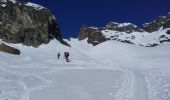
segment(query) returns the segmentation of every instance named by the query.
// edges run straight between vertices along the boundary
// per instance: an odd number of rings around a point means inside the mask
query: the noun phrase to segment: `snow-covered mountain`
[[[101,32],[105,38],[112,40],[120,41],[121,42],[130,43],[142,46],[153,47],[151,46],[156,46],[164,42],[170,42],[170,34],[166,33],[170,30],[170,28],[166,29],[160,28],[160,30],[150,33],[146,32],[133,32],[131,33],[121,32],[110,30],[102,30]]]
[[[108,23],[105,27],[98,28],[94,27],[91,27],[83,26],[80,30],[78,39],[81,40],[88,38],[88,43],[95,45],[99,44],[108,40],[113,40],[128,43],[135,44],[137,45],[151,47],[156,46],[164,42],[170,42],[170,14],[166,15],[168,16],[163,16],[159,17],[154,21],[150,23],[146,24],[144,24],[143,28],[138,27],[138,26],[131,23],[120,23],[112,22]]]
[[[170,55],[170,43],[164,43],[160,45],[159,44],[163,42],[168,42],[170,38],[170,29],[167,20],[157,28],[158,23],[152,22],[155,24],[147,24],[145,28],[140,28],[132,23],[118,23],[112,22],[101,28],[93,27],[82,27],[81,31],[79,35],[79,39],[70,39],[70,41],[65,40],[71,45],[71,47],[65,46],[55,39],[51,40],[48,44],[43,44],[36,48],[25,46],[24,43],[32,42],[36,44],[38,39],[43,35],[31,34],[35,30],[24,30],[30,34],[14,34],[20,38],[14,38],[17,40],[22,40],[18,44],[6,43],[0,39],[0,100],[170,100],[170,61],[169,63]],[[41,9],[45,9],[38,5],[26,2],[22,3],[17,2],[14,0],[1,0],[0,6],[0,10],[6,9],[6,7],[13,7],[20,13],[20,5],[30,8],[32,12],[40,18],[39,14],[44,14]],[[3,27],[7,24],[3,22],[8,20],[0,20],[0,29],[9,29],[0,32],[11,32],[11,34],[4,35],[5,39],[13,40],[13,31],[17,31],[16,25],[25,27],[29,29],[38,27],[32,26],[32,22],[25,11],[24,14],[17,17],[18,19],[23,18],[26,24],[22,24],[18,25],[18,22],[12,21],[15,27],[14,29],[13,24],[8,24],[10,27]],[[54,17],[47,10],[47,12],[54,21],[48,20],[43,24],[41,19],[37,22],[40,26],[44,25],[47,29],[47,23],[54,28],[53,31],[60,32],[57,30],[57,23],[55,23]],[[12,55],[7,53],[1,52],[1,44],[6,44],[10,48],[17,49],[20,55]],[[64,52],[69,52],[70,54],[69,58],[70,62],[66,62],[64,56]],[[154,48],[146,48],[145,46],[154,46],[158,45]],[[61,55],[58,60],[57,55],[60,51]],[[3,14],[9,13],[9,17],[11,14],[5,10]],[[88,42],[97,46],[86,43]],[[48,33],[45,35],[53,35]],[[2,34],[0,34],[0,38],[2,38]],[[4,48],[9,52],[9,49]],[[130,45],[135,43],[136,45]],[[142,45],[142,46],[135,46],[137,45]]]

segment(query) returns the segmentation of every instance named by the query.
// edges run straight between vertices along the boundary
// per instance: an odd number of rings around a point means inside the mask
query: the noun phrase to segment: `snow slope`
[[[165,41],[169,41],[170,37],[169,33],[168,35],[167,32],[169,30],[170,30],[169,28],[165,29],[163,29],[162,26],[159,30],[154,32],[150,33],[143,31],[145,32],[134,32],[130,33],[122,32],[111,30],[103,30],[101,31],[104,36],[109,39],[114,40],[120,41],[123,42],[128,42],[132,43],[136,45],[143,46],[150,46],[148,47],[152,46],[159,45],[163,42]],[[124,26],[122,25],[126,26],[126,24],[128,25],[128,23],[121,25],[120,23],[120,25]]]
[[[0,100],[169,100],[170,98],[170,67],[169,69],[170,61],[169,63],[170,55],[169,51],[170,49],[170,43],[165,43],[156,47],[152,48],[142,47],[130,44],[126,44],[118,42],[112,41],[108,41],[98,45],[95,48],[91,45],[87,44],[86,40],[82,41],[78,41],[77,39],[71,39],[71,41],[67,41],[71,44],[71,48],[62,45],[57,41],[53,40],[47,45],[42,45],[38,48],[27,47],[20,44],[8,44],[21,50],[21,56],[16,56],[0,52]],[[63,54],[66,50],[70,52],[70,58],[71,62],[67,63],[63,58]],[[59,51],[62,55],[61,58],[57,60],[57,54]]]

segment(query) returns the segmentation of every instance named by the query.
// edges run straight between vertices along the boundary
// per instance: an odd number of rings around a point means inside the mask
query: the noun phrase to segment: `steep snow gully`
[[[62,45],[58,42],[54,40],[47,45],[43,45],[38,48],[27,47],[20,44],[8,44],[21,50],[21,55],[17,56],[6,54],[0,51],[0,100],[170,100],[170,70],[169,66],[170,52],[169,54],[170,47],[170,43],[165,43],[159,46],[152,48],[142,47],[129,44],[126,44],[113,41],[108,41],[94,47],[89,44],[88,45],[86,40],[82,41],[78,41],[77,39],[70,39],[72,40],[67,42],[73,46],[70,48]],[[64,58],[62,54],[66,51],[70,51],[70,56],[71,62],[67,63]],[[57,54],[59,51],[62,55],[60,59],[57,59]]]

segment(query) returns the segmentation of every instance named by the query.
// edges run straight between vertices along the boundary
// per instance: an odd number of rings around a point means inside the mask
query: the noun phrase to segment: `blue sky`
[[[156,17],[162,15],[166,15],[169,11],[170,13],[170,8],[169,3],[170,5],[170,0],[28,0],[28,1],[40,4],[50,9],[52,12],[56,17],[59,24],[60,25],[63,37],[65,38],[69,36],[74,37],[76,37],[79,31],[82,24],[86,24],[89,26],[96,26],[101,27],[112,21],[121,23],[124,22],[131,22],[139,26],[147,22],[153,21]]]

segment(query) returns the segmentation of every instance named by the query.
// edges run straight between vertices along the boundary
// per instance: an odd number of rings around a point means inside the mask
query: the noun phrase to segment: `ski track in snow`
[[[148,100],[148,92],[147,85],[145,77],[145,75],[138,71],[134,71],[135,80],[134,89],[134,93],[136,94],[134,94],[136,98],[133,100]]]
[[[73,46],[71,50],[70,49],[72,60],[70,63],[66,63],[63,59],[57,60],[56,49],[59,51],[69,50],[66,48],[59,50],[56,48],[52,51],[44,46],[37,50],[33,49],[27,50],[28,48],[24,49],[20,46],[14,45],[15,46],[22,49],[24,52],[24,54],[20,56],[14,56],[2,53],[0,57],[0,100],[170,100],[170,68],[166,67],[160,68],[158,63],[160,58],[155,55],[153,51],[151,54],[155,59],[151,58],[147,58],[150,53],[146,54],[146,60],[145,60],[145,55],[141,54],[140,58],[136,58],[140,56],[132,48],[125,50],[120,46],[120,50],[118,46],[114,47],[115,52],[119,51],[121,52],[119,57],[115,58],[115,57],[108,58],[103,55],[99,55],[104,51],[99,52],[95,51],[96,54],[91,56],[90,54],[95,53],[87,49],[87,50],[84,49],[85,47],[90,48],[92,47],[85,44],[81,44],[73,41]],[[128,59],[128,61],[122,59],[127,57],[127,54],[132,55]],[[74,47],[74,44],[83,46],[82,50],[80,46]],[[159,66],[154,68],[155,67],[146,68],[150,66]],[[60,44],[58,48],[64,48]],[[119,56],[115,53],[114,53],[114,56]],[[100,57],[96,60],[95,57]],[[167,58],[165,60],[169,57],[165,54]],[[119,50],[116,51],[115,48]],[[132,57],[136,57],[135,59]]]

